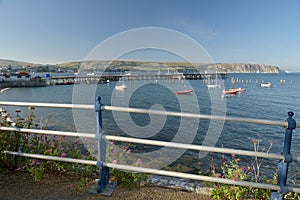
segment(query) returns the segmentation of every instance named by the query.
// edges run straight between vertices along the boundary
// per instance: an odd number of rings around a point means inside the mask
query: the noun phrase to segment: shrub
[[[4,151],[11,151],[45,155],[63,157],[69,157],[73,158],[94,160],[94,158],[87,152],[83,149],[77,148],[82,145],[80,139],[78,138],[74,140],[68,139],[64,136],[55,136],[35,134],[23,133],[16,131],[1,131],[0,138],[0,158],[2,167],[13,169],[17,169],[17,171],[28,171],[35,181],[42,179],[46,173],[61,173],[61,172],[78,174],[84,176],[94,175],[96,172],[96,166],[89,166],[81,164],[35,159],[4,154]],[[1,119],[0,126],[9,126],[19,128],[38,128],[39,124],[35,122],[34,108],[29,106],[29,114],[26,118],[22,118],[20,115],[21,110],[17,109],[16,121],[12,120],[7,112],[2,110],[1,113]]]
[[[262,158],[255,157],[254,161],[247,166],[242,166],[240,158],[236,158],[233,154],[232,157],[229,161],[222,163],[220,170],[212,169],[212,175],[218,178],[223,178],[238,181],[260,182],[264,183],[273,184],[277,184],[277,173],[274,173],[272,179],[266,177],[261,174],[261,169],[264,159]],[[215,184],[215,186],[211,193],[211,197],[215,199],[224,199],[235,200],[248,198],[263,199],[269,199],[271,195],[271,190],[262,189],[251,187],[239,186],[235,185],[219,184]],[[265,148],[259,149],[261,140],[257,140],[251,139],[253,143],[255,152],[261,151],[264,152],[264,151],[269,152],[272,146],[272,142],[267,149]]]
[[[230,163],[224,163],[221,167],[221,171],[218,173],[213,172],[213,175],[218,178],[222,178],[229,179],[236,181],[246,181],[250,179],[251,169],[248,167],[242,167],[239,165],[240,159],[238,158],[233,158],[233,159],[228,162]],[[231,200],[236,199],[244,199],[250,192],[250,188],[242,186],[229,185],[225,184],[216,184],[210,195],[212,198],[217,199],[227,199]]]
[[[143,167],[143,162],[141,158],[136,158],[132,156],[131,157],[131,152],[132,146],[125,144],[121,145],[117,145],[113,142],[111,142],[107,147],[107,161],[112,163],[115,164],[122,164],[131,165],[139,167]],[[142,183],[146,180],[148,176],[146,174],[142,173],[131,172],[122,170],[115,169],[111,169],[111,174],[112,180],[114,180],[118,182],[121,186],[122,187],[128,187],[136,185],[140,185]]]

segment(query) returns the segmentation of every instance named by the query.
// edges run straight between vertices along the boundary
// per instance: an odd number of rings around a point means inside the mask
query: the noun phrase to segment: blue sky
[[[0,58],[39,63],[57,63],[84,59],[97,45],[115,34],[135,28],[148,27],[161,27],[177,31],[187,35],[203,46],[215,62],[230,63],[255,63],[276,65],[283,69],[293,71],[300,71],[300,0],[205,0],[119,0],[109,0],[105,1],[93,0],[0,0]]]

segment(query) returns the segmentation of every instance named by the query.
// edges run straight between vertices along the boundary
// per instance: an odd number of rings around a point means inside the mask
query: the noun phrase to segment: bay
[[[103,105],[119,106],[148,109],[207,114],[213,114],[215,109],[225,109],[226,116],[242,117],[283,121],[287,118],[287,112],[291,110],[295,113],[294,117],[298,122],[300,118],[300,74],[229,74],[224,82],[224,89],[241,87],[246,88],[245,92],[225,98],[220,97],[222,88],[208,89],[203,80],[138,80],[126,82],[127,90],[123,91],[116,91],[114,87],[116,83],[92,85],[85,84],[75,85],[66,85],[32,88],[12,88],[0,93],[0,101],[59,103],[75,103],[94,104],[97,96],[101,96]],[[207,134],[214,123],[208,120],[186,120],[176,117],[154,117],[149,115],[135,114],[117,115],[110,111],[103,111],[103,128],[106,134],[138,137],[168,141],[185,142],[196,144],[202,144]],[[216,146],[229,148],[253,150],[252,138],[261,140],[260,151],[266,151],[271,143],[273,145],[269,152],[278,153],[282,152],[285,128],[272,126],[227,122],[222,127],[220,135],[216,139]],[[35,113],[37,117],[36,120],[43,126],[53,130],[76,131],[83,132],[96,133],[96,113],[92,110],[79,110],[48,108],[36,108]],[[189,161],[189,167],[198,169],[198,161],[202,161],[202,165],[209,166],[212,158],[211,154],[200,160],[198,152],[188,151],[171,165],[182,165]],[[300,135],[297,129],[293,133],[292,154],[300,155]],[[174,90],[193,89],[193,95],[174,95]],[[158,147],[137,146],[137,150],[147,152],[158,150]],[[272,82],[272,88],[262,88],[255,81],[260,82]],[[14,111],[17,108],[5,106],[12,116],[16,115]],[[291,166],[296,174],[300,170],[296,163]],[[268,165],[274,165],[275,161],[263,161]],[[286,80],[286,84],[281,84],[279,80]],[[25,116],[27,108],[22,108]],[[232,79],[239,83],[232,83]],[[220,159],[219,155],[214,159]]]

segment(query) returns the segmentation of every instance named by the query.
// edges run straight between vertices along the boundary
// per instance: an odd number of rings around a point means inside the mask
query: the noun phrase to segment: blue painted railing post
[[[108,167],[104,167],[103,164],[105,162],[106,152],[106,143],[104,139],[102,137],[103,132],[102,131],[103,126],[102,125],[102,113],[101,106],[103,105],[101,102],[101,98],[99,95],[96,100],[97,100],[95,104],[95,109],[97,120],[97,129],[96,138],[98,145],[98,161],[97,165],[99,168],[99,175],[100,177],[98,183],[97,189],[97,193],[102,193],[106,187],[108,183],[109,179],[109,169]]]
[[[284,146],[283,150],[284,160],[283,160],[278,163],[278,184],[280,187],[280,193],[276,192],[273,192],[271,196],[271,200],[282,200],[284,199],[284,195],[289,192],[286,184],[287,180],[288,171],[289,163],[291,163],[293,159],[293,158],[290,152],[291,148],[292,134],[293,131],[296,127],[296,121],[292,118],[294,114],[291,110],[288,114],[289,117],[286,120],[288,124],[286,128],[285,135]]]

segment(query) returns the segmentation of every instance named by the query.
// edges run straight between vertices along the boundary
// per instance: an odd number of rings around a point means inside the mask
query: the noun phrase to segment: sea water
[[[293,111],[295,120],[300,120],[300,74],[228,74],[226,80],[218,82],[225,87],[207,89],[204,80],[134,80],[126,82],[127,89],[123,91],[114,90],[115,83],[92,85],[85,84],[77,85],[66,85],[30,88],[11,88],[0,94],[0,101],[59,103],[73,103],[94,104],[97,96],[101,96],[103,105],[119,106],[177,112],[185,112],[199,114],[214,114],[214,109],[221,109],[227,116],[284,121],[287,117],[287,111]],[[185,142],[202,145],[210,129],[216,123],[209,120],[201,119],[184,120],[179,117],[161,117],[156,121],[161,127],[152,126],[155,120],[152,116],[132,113],[120,116],[110,111],[103,111],[103,129],[106,134],[126,136],[167,141]],[[259,151],[278,153],[282,152],[285,129],[281,127],[230,122],[225,122],[220,130],[220,134],[214,135],[216,142],[215,146],[229,148],[249,150],[253,150],[253,140],[260,141]],[[35,112],[37,121],[42,126],[53,130],[76,131],[81,132],[96,133],[96,115],[94,110],[81,110],[46,108],[36,108]],[[187,151],[171,165],[185,165],[188,161],[188,166],[193,169],[200,170],[198,163],[205,166],[210,166],[212,161],[217,162],[223,156],[210,154],[201,159],[196,151]],[[300,155],[300,132],[296,129],[293,134],[292,153],[296,155]],[[246,88],[245,92],[223,98],[221,89],[239,88]],[[193,89],[193,94],[174,96],[174,90]],[[137,146],[137,151],[149,152],[160,148],[158,147]],[[271,165],[276,169],[276,161],[263,160],[265,165]],[[259,87],[261,82],[271,82],[272,86],[268,88]],[[14,116],[16,107],[4,107]],[[295,172],[299,171],[297,164],[293,164],[291,169]],[[28,108],[22,108],[24,116]],[[245,163],[253,160],[245,158]],[[164,124],[159,124],[160,119]]]

